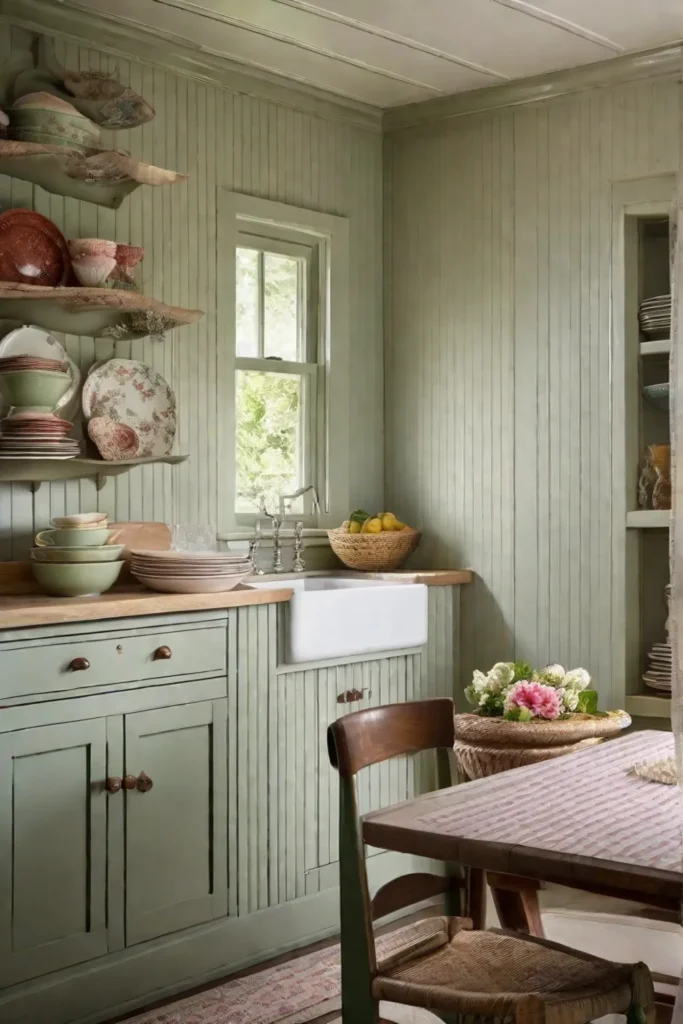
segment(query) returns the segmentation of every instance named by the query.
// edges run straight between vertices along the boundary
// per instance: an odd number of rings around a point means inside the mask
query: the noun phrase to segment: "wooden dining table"
[[[541,916],[528,901],[540,882],[558,883],[572,888],[633,901],[679,916],[683,893],[683,798],[678,787],[647,781],[631,771],[638,764],[655,762],[674,755],[673,737],[668,733],[644,730],[573,754],[434,792],[364,816],[363,839],[370,846],[461,864],[508,896],[496,902],[502,924],[542,934]],[[506,878],[515,880],[506,892]]]

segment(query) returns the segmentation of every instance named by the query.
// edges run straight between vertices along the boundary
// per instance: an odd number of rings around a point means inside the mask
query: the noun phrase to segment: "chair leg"
[[[468,873],[467,888],[467,916],[472,919],[474,930],[483,930],[486,925],[486,875],[481,869],[470,868]]]
[[[627,1024],[647,1024],[648,1020],[648,1016],[643,1007],[637,1004],[632,1004],[629,1008],[626,1015]]]

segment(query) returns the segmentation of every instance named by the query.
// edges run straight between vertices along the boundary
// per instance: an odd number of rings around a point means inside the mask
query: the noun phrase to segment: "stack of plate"
[[[661,334],[670,332],[671,324],[671,294],[666,294],[653,297],[642,302],[639,308],[639,321],[642,332],[646,334]]]
[[[654,645],[647,656],[650,663],[649,667],[642,677],[647,687],[656,691],[663,696],[671,695],[672,683],[671,679],[672,663],[671,647],[668,642]]]
[[[33,458],[66,459],[77,457],[80,453],[79,441],[66,437],[73,426],[70,422],[52,414],[22,413],[3,419],[0,423],[0,455],[4,458],[20,459]]]
[[[131,550],[131,573],[145,586],[155,591],[187,594],[231,591],[253,572],[253,566],[251,560],[242,555],[230,554],[223,552],[153,550]]]

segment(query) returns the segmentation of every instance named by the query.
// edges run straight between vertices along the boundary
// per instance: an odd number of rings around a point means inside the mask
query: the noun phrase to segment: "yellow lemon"
[[[386,532],[390,532],[396,530],[396,520],[392,513],[384,513],[381,517],[382,530]]]
[[[382,524],[380,518],[375,517],[366,521],[363,525],[361,532],[376,534],[382,532]]]
[[[345,520],[341,525],[341,529],[345,532],[350,532],[350,525],[351,525],[349,520]]]
[[[360,533],[362,529],[361,524],[356,521],[351,521],[349,527],[349,533],[356,534]]]
[[[396,520],[393,527],[394,531],[400,531],[409,528],[408,525]]]

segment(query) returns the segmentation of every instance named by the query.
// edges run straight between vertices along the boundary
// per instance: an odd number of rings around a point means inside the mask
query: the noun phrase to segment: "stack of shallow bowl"
[[[35,92],[16,100],[12,108],[6,110],[10,121],[8,132],[9,137],[16,140],[44,145],[54,145],[66,147],[84,152],[89,149],[98,147],[100,140],[100,133],[98,127],[68,102],[47,92]]]
[[[25,355],[27,356],[12,356],[0,359],[0,390],[7,403],[17,411],[27,411],[43,413],[51,413],[61,398],[71,388],[72,380],[69,365],[60,361]]]
[[[52,528],[38,533],[31,553],[33,574],[38,583],[49,593],[58,596],[69,597],[98,595],[109,589],[117,581],[124,563],[122,559],[123,545],[109,544],[114,532],[108,529],[108,518],[106,513],[83,513],[52,519]]]
[[[241,555],[228,554],[224,552],[152,550],[132,550],[131,555],[131,572],[144,586],[159,592],[190,594],[231,591],[254,571],[251,560]]]

